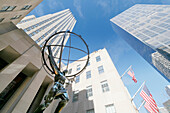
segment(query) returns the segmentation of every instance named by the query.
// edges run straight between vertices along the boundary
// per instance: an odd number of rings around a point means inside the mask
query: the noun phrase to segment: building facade
[[[151,5],[141,4],[137,4],[109,20],[112,22],[113,29],[116,32],[130,45],[147,61],[159,72],[169,81],[170,81],[170,12],[170,5]]]
[[[162,108],[159,108],[159,112],[162,113],[169,113],[164,107],[160,107]]]
[[[44,45],[46,39],[47,39],[53,34],[60,31],[72,31],[76,23],[76,21],[74,17],[69,9],[68,9],[52,14],[50,14],[36,18],[34,15],[28,16],[21,20],[21,22],[17,24],[17,27],[21,28],[41,47]],[[53,41],[52,39],[50,43],[56,45],[60,43],[61,43],[63,36],[60,36],[56,35]],[[55,55],[56,56],[58,52],[59,48],[58,47],[54,47],[52,48]],[[65,42],[66,44],[68,37],[69,39],[69,36],[68,34],[65,38]]]
[[[12,22],[10,23],[4,23],[0,25],[0,29],[1,33],[0,38],[0,112],[3,113],[33,113],[33,112],[39,105],[43,100],[43,97],[48,91],[53,84],[53,77],[52,77],[46,73],[46,71],[42,68],[41,55],[41,49],[22,29],[18,29]],[[48,110],[49,112],[50,110],[50,106]]]
[[[40,3],[43,1],[41,0],[33,0],[29,1],[25,0],[1,0],[0,3],[0,24],[3,23],[10,22],[14,22],[12,23],[16,24],[23,18],[32,10]]]
[[[166,108],[169,113],[170,111],[170,99],[167,100],[167,101],[163,103],[165,110]],[[170,85],[167,85],[165,88],[165,90],[169,97],[170,95]]]
[[[43,67],[42,69],[41,54],[41,47],[37,44],[40,44],[35,40],[35,36],[37,37],[44,33],[45,35],[40,42],[48,37],[55,32],[64,30],[68,30],[72,31],[73,28],[76,22],[69,9],[68,9],[55,14],[46,15],[46,16],[42,18],[37,18],[34,16],[30,16],[23,19],[18,25],[22,26],[29,26],[27,22],[31,22],[30,25],[34,26],[33,31],[29,31],[31,33],[40,29],[38,28],[42,28],[40,32],[33,37],[33,35],[30,39],[29,33],[22,29],[19,29],[15,24],[19,22],[22,19],[21,16],[15,21],[9,19],[7,20],[7,15],[0,24],[0,113],[32,113],[40,104],[44,102],[44,96],[46,95],[53,85],[54,78],[46,73]],[[57,105],[53,102],[43,113],[49,113],[54,112]],[[61,43],[62,36],[57,36],[50,44],[57,44]],[[9,15],[12,13],[17,14],[16,10],[20,7],[18,6],[11,11],[5,12]],[[23,12],[29,10],[24,10],[22,11],[18,11],[18,13]],[[35,23],[40,25],[35,27]],[[27,9],[34,8],[32,6]],[[53,52],[57,53],[55,51],[56,47]],[[24,2],[19,1],[23,4]],[[69,36],[64,37],[68,38]],[[8,8],[11,9],[11,7]],[[38,23],[41,22],[41,26],[40,23]],[[15,1],[11,2],[12,3]]]
[[[70,100],[66,107],[63,109],[61,113],[135,113],[139,112],[135,109],[135,105],[131,102],[131,98],[118,73],[106,49],[105,48],[94,52],[90,54],[90,59],[88,65],[83,73],[82,73],[75,78],[75,82],[68,88]],[[70,64],[69,63],[70,70],[69,68],[68,74],[72,74],[81,69],[84,64],[83,64],[78,61],[76,61]]]

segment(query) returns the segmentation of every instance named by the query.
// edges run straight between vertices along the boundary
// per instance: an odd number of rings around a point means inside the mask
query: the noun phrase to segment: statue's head
[[[67,69],[63,71],[63,73],[64,75],[68,73],[68,70]]]

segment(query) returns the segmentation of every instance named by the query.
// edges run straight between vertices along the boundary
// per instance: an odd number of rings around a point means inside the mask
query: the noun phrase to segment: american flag
[[[133,81],[136,83],[137,83],[137,81],[134,75],[134,73],[132,69],[131,67],[127,73],[127,74],[131,76]]]
[[[144,106],[150,113],[159,113],[159,111],[156,103],[151,94],[146,86],[147,85],[144,85],[142,91],[141,90],[140,95],[146,102]]]
[[[155,112],[148,103],[145,103],[144,107],[151,113],[155,113]]]

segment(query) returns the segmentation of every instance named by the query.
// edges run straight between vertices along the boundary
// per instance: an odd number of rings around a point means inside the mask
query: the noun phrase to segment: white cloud
[[[61,2],[57,0],[49,0],[48,4],[49,8],[53,10],[57,8],[58,9],[64,9],[65,8],[62,2]]]
[[[115,63],[116,63],[120,60],[122,59],[120,58],[124,58],[123,57],[127,52],[131,51],[131,47],[130,49],[125,42],[121,39],[120,40],[119,37],[114,37],[112,38],[117,38],[119,39],[116,39],[116,41],[109,40],[105,43],[105,47],[109,48],[108,49],[108,51],[114,62]]]
[[[73,4],[77,11],[79,15],[79,16],[83,18],[84,16],[82,12],[81,1],[82,0],[74,0],[73,3]]]
[[[38,16],[43,16],[44,15],[44,11],[43,8],[44,8],[43,4],[39,4],[35,9],[33,14],[37,15]]]
[[[107,1],[101,1],[101,0],[97,2],[97,5],[99,5],[104,8],[107,8],[109,5]]]
[[[97,5],[101,7],[104,11],[105,16],[106,14],[110,14],[112,9],[113,9],[113,8],[115,4],[115,2],[113,5],[113,0],[108,0],[102,1],[104,0],[98,0],[97,3]]]

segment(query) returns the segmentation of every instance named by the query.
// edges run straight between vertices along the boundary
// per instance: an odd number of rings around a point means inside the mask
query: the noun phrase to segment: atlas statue
[[[55,113],[59,113],[68,102],[69,100],[69,98],[66,87],[67,85],[65,84],[70,84],[78,74],[80,74],[86,67],[88,63],[89,59],[89,50],[87,45],[83,38],[79,35],[76,34],[76,33],[68,31],[61,31],[55,33],[47,39],[43,47],[42,48],[42,60],[43,66],[47,73],[51,75],[50,76],[54,77],[54,83],[48,94],[44,96],[44,102],[41,104],[39,106],[34,112],[35,113],[43,113],[44,110],[49,106],[52,101],[56,99],[60,99],[60,100],[54,112]],[[78,72],[71,74],[73,75],[68,75],[68,70],[69,62],[72,61],[77,61],[79,60],[71,60],[70,57],[70,50],[72,49],[76,49],[80,51],[85,53],[87,57],[85,60],[80,60],[80,61],[84,61],[84,67]],[[71,44],[71,38],[74,37],[80,38],[84,45],[86,50],[83,50],[76,47],[72,47]],[[62,58],[64,47],[69,49],[68,59],[66,59]],[[60,44],[52,45],[52,42],[58,38],[60,38],[62,39]],[[62,65],[61,67],[62,60],[66,60],[67,62],[67,66],[63,66],[66,68],[64,70]],[[54,50],[54,48],[60,50],[59,54],[55,56],[53,52]],[[69,42],[69,46],[66,45],[65,41],[67,41]],[[79,43],[78,41],[77,43]],[[59,57],[56,57],[57,56]]]

